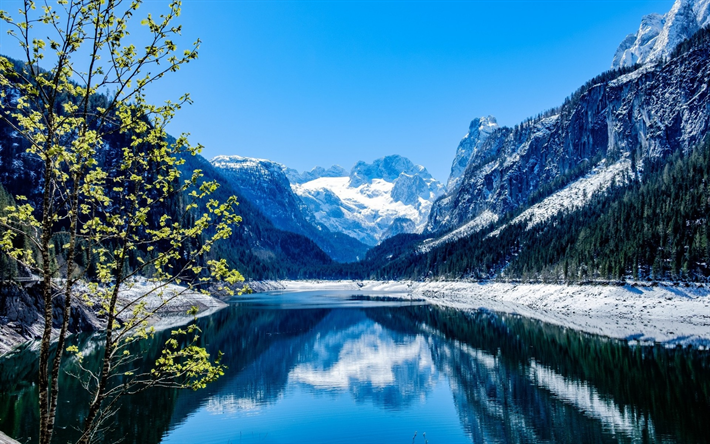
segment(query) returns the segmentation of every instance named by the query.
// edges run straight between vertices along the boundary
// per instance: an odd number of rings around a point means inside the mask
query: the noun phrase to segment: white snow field
[[[382,179],[374,179],[370,182],[354,187],[350,186],[350,177],[322,177],[302,184],[292,185],[294,192],[301,197],[307,197],[321,202],[321,211],[314,211],[316,219],[334,231],[347,234],[366,243],[372,235],[378,241],[383,239],[387,230],[397,218],[407,218],[413,222],[417,231],[421,231],[425,223],[433,201],[438,196],[432,193],[427,199],[419,197],[415,205],[396,201],[392,195],[395,184]],[[338,201],[329,203],[328,193],[338,197]],[[331,211],[336,208],[341,217],[332,217]]]
[[[418,248],[419,253],[425,253],[438,246],[464,238],[481,230],[489,225],[496,223],[499,218],[496,214],[488,210],[484,210],[479,216],[441,237],[425,240]]]

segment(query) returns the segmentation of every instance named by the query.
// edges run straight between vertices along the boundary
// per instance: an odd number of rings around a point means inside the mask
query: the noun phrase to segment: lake
[[[227,308],[197,321],[203,331],[202,342],[212,353],[225,352],[226,374],[202,391],[154,389],[125,399],[103,441],[131,443],[501,443],[710,443],[707,421],[710,416],[710,357],[707,351],[630,346],[624,342],[582,333],[528,319],[481,310],[462,311],[427,305],[416,301],[383,301],[375,294],[341,291],[322,292],[266,293],[235,298]],[[37,406],[36,371],[37,352],[27,347],[0,360],[0,430],[23,442],[36,442]],[[85,413],[86,396],[77,380],[65,375],[59,406],[56,443],[64,443],[77,437],[74,428]],[[87,353],[87,363],[98,354],[95,335],[74,338]],[[141,347],[147,362],[155,359],[167,332]]]

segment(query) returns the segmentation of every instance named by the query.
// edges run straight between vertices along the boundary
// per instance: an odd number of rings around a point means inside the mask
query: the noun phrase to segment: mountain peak
[[[300,182],[296,181],[292,182],[292,187],[315,216],[317,220],[332,231],[347,234],[369,245],[375,245],[382,240],[399,233],[421,231],[426,221],[432,204],[444,191],[443,186],[431,176],[425,168],[400,155],[391,155],[376,160],[370,163],[360,161],[353,167],[349,175],[345,174],[316,177],[312,180]]]
[[[284,167],[284,172],[291,184],[296,185],[322,178],[350,177],[350,186],[356,188],[366,183],[370,183],[376,179],[381,179],[391,183],[395,181],[403,174],[411,176],[420,176],[423,180],[432,179],[430,173],[422,165],[416,165],[406,157],[399,155],[389,155],[368,163],[363,161],[357,162],[349,172],[338,164],[326,169],[320,166],[315,167],[309,171],[300,172],[295,169]],[[212,161],[230,162],[233,157],[239,163],[248,161],[274,163],[267,160],[242,158],[238,156],[218,156]]]
[[[327,169],[317,166],[309,171],[305,171],[301,173],[294,169],[288,168],[284,172],[292,184],[300,184],[324,177],[344,177],[348,176],[348,172],[342,167],[338,165],[334,165]]]
[[[375,160],[371,164],[361,161],[354,166],[350,173],[350,187],[358,187],[366,183],[369,183],[376,179],[381,179],[390,182],[394,182],[403,173],[409,175],[417,175],[425,179],[429,179],[432,177],[423,166],[413,164],[408,158],[398,155],[390,155]]]
[[[622,41],[615,54],[612,64],[612,68],[616,68],[632,66],[637,63],[643,64],[661,59],[670,55],[677,45],[684,40],[690,37],[700,29],[710,24],[710,0],[676,0],[669,12],[664,15],[654,13],[643,17],[639,28],[635,34],[630,34]]]
[[[480,149],[491,133],[499,128],[496,118],[490,115],[473,119],[469,126],[469,131],[460,142],[453,162],[450,176],[447,185],[447,190],[452,190],[459,182],[466,168],[470,162],[480,151]]]

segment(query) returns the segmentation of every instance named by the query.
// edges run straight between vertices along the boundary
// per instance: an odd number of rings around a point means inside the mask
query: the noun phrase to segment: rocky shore
[[[143,280],[137,280],[119,293],[119,305],[127,304],[146,294],[143,300],[148,310],[158,310],[150,320],[151,325],[160,330],[184,324],[191,320],[192,316],[187,315],[187,311],[194,305],[198,308],[198,317],[209,315],[226,306],[224,302],[212,296],[188,290],[176,285],[159,285]],[[2,283],[0,287],[0,355],[8,352],[20,344],[40,338],[44,329],[43,306],[39,285],[27,286],[15,283]],[[70,333],[101,331],[105,325],[105,320],[97,315],[99,306],[88,307],[80,298],[76,298],[69,325]],[[53,327],[58,331],[62,316],[61,310],[55,309]],[[87,289],[79,287],[76,293],[81,294],[86,293]],[[164,304],[165,299],[170,299],[170,303]]]

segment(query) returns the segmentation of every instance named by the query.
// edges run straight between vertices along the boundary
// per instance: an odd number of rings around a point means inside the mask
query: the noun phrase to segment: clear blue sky
[[[358,160],[370,161],[388,154],[401,154],[428,168],[437,180],[446,181],[459,139],[465,135],[471,118],[490,114],[496,116],[500,124],[512,126],[527,117],[560,104],[565,97],[590,78],[608,69],[618,44],[628,33],[635,32],[643,15],[653,12],[667,13],[673,0],[603,1],[289,1],[185,0],[181,19],[187,40],[200,37],[203,42],[198,60],[165,82],[154,93],[155,99],[174,98],[189,90],[196,103],[182,110],[170,128],[172,133],[191,132],[191,140],[205,145],[205,158],[225,153],[270,159],[300,170],[336,164],[349,168]],[[143,10],[158,10],[166,1],[150,0]],[[0,51],[13,55],[3,39]]]

